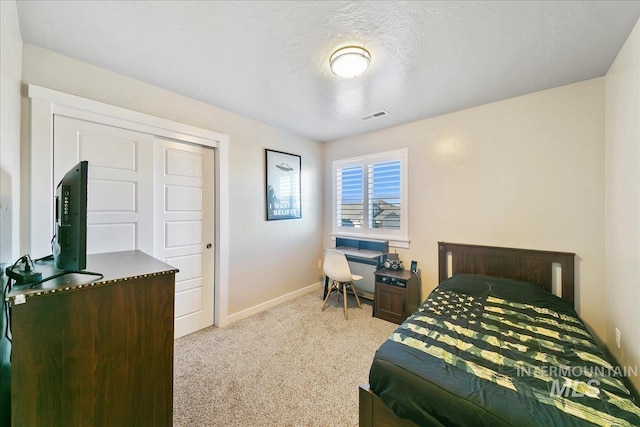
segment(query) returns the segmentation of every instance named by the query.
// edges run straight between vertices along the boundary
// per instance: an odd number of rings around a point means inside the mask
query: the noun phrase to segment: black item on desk
[[[403,269],[403,265],[401,261],[396,253],[388,253],[384,265],[385,268],[393,270],[401,270]]]

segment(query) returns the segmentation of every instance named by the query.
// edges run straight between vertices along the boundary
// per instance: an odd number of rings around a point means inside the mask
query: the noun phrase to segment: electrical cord
[[[6,321],[4,334],[8,341],[12,343],[10,304],[7,297],[14,287],[17,286],[16,281],[10,277],[8,277],[7,282],[3,290],[3,302],[5,306],[5,319]],[[78,274],[96,276],[96,281],[101,279],[105,276],[101,273],[88,271],[74,270],[64,270],[46,278],[30,283],[25,284],[32,288],[53,279],[70,274]],[[25,266],[30,266],[30,269],[33,269],[33,264],[38,262],[52,260],[54,255],[49,255],[33,260],[31,258],[29,254],[25,254],[16,260],[13,265],[6,270],[12,270],[21,262],[25,263]]]
[[[100,273],[93,272],[80,270],[64,270],[53,275],[33,282],[25,283],[23,285],[27,285],[31,288],[48,281],[68,274],[80,274],[96,276],[99,277],[94,280],[98,280],[104,277],[104,275]],[[26,254],[21,257],[15,261],[13,265],[10,269],[14,268],[21,262],[25,263],[25,269],[33,269],[35,263],[53,260],[54,258],[52,254],[47,255],[43,257],[32,260],[29,254]],[[9,292],[12,291],[10,287]]]
[[[75,270],[65,270],[45,278],[36,282],[30,283],[30,288],[56,278],[69,274],[79,274],[97,276],[97,281],[105,276],[100,273],[87,271]]]
[[[5,329],[4,333],[6,338],[9,342],[12,342],[11,330],[10,325],[11,321],[10,310],[10,306],[9,302],[6,297],[11,289],[11,283],[14,279],[8,278],[7,283],[4,288],[3,295],[4,310],[5,318]]]
[[[24,262],[26,264],[30,264],[28,265],[33,266],[33,261],[30,256],[29,254],[25,254],[17,259],[12,266],[8,269],[6,270],[11,270],[15,268],[20,262]]]
[[[9,342],[12,342],[11,328],[11,324],[10,305],[7,296],[13,288],[14,279],[7,277],[7,282],[3,290],[3,297],[5,320],[5,329],[4,334],[6,338]],[[32,262],[29,254],[25,254],[16,260],[10,269],[14,269],[20,262],[24,262],[26,264]]]
[[[33,261],[35,263],[43,261],[53,260],[53,254],[49,254],[49,255],[39,258]]]

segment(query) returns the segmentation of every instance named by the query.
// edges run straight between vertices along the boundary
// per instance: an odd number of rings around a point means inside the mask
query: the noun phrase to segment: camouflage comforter
[[[624,376],[638,375],[638,367],[617,367],[607,360],[573,309],[562,300],[528,283],[488,277],[457,274],[439,285],[417,311],[398,327],[377,352],[370,373],[370,387],[399,417],[411,419],[419,425],[498,426],[640,426],[640,409],[633,401],[622,380]]]

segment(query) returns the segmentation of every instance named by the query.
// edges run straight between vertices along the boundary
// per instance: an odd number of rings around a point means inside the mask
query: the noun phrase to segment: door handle
[[[210,244],[209,242],[206,246],[207,249],[210,249],[212,246],[211,242]]]

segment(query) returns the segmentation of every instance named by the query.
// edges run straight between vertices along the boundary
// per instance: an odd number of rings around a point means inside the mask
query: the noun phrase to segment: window
[[[342,160],[333,161],[333,231],[337,234],[356,234],[366,237],[394,240],[407,241],[407,212],[408,212],[406,175],[407,149]]]

